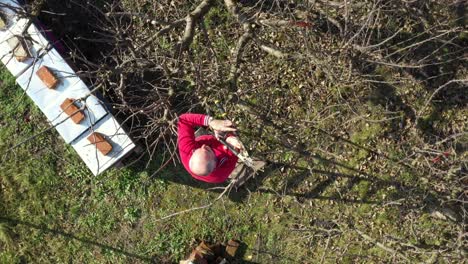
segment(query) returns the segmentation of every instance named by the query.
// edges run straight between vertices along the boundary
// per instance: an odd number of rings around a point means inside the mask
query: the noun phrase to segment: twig
[[[239,23],[241,23],[244,31],[243,35],[239,39],[234,52],[231,59],[231,64],[229,76],[229,81],[231,84],[231,90],[234,90],[237,85],[237,79],[239,74],[238,71],[240,60],[244,48],[248,42],[253,36],[253,32],[251,23],[249,22],[249,18],[243,13],[239,9],[236,5],[232,0],[224,0],[225,4],[230,13],[236,17]]]
[[[176,54],[179,54],[187,49],[192,41],[195,33],[195,26],[199,19],[205,15],[210,9],[214,2],[213,0],[205,0],[199,4],[185,19],[186,23],[186,27],[182,38],[175,46],[174,51],[175,49]]]
[[[431,95],[426,101],[424,105],[420,111],[418,112],[418,116],[422,116],[421,115],[425,110],[430,102],[434,96],[444,88],[450,84],[456,82],[468,82],[468,79],[459,79],[455,80],[451,80],[442,85],[434,91]]]
[[[381,243],[357,229],[354,229],[358,234],[366,240],[374,244],[380,248],[392,254],[396,255],[405,260],[409,262],[410,260],[405,256],[401,253],[393,249],[388,247]]]
[[[324,263],[325,258],[329,245],[330,239],[331,241],[331,236],[329,235],[327,239],[323,254],[322,255],[320,262],[320,263]]]
[[[174,28],[181,26],[184,23],[185,19],[181,19],[171,23],[162,29],[157,32],[157,33],[153,35],[148,39],[140,46],[136,48],[135,47],[135,52],[141,51],[141,50],[145,48],[149,45],[155,40],[159,37],[167,33]]]
[[[230,182],[224,189],[224,190],[217,198],[213,200],[213,202],[200,206],[191,208],[177,212],[170,214],[156,220],[154,220],[158,222],[161,221],[183,214],[194,211],[203,209],[208,208],[212,206],[219,200],[227,193],[229,193],[233,186],[234,186],[234,182]]]

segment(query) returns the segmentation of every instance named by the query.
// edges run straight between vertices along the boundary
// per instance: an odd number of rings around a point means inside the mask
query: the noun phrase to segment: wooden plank
[[[3,32],[3,35],[0,30],[0,59],[7,69],[11,72],[13,76],[17,77],[25,71],[31,65],[34,60],[34,57],[38,56],[40,50],[43,50],[42,45],[29,42],[24,43],[28,48],[29,53],[31,57],[19,62],[14,56],[13,49],[10,45],[16,46],[12,44],[14,39],[21,35],[26,26],[28,22],[26,19],[22,19],[14,25],[7,31]]]
[[[66,142],[69,143],[106,115],[107,111],[95,96],[89,94],[90,91],[84,82],[79,78],[54,48],[49,53],[39,60],[25,72],[17,78],[17,83],[25,90],[27,94],[35,103],[39,107]],[[66,98],[83,99],[76,102],[77,108],[83,108],[85,119],[76,125],[69,117],[60,107],[60,106]],[[37,70],[43,66],[46,66],[53,71],[59,81],[54,89],[49,89],[40,79],[36,74]]]
[[[44,113],[65,141],[71,144],[92,172],[96,175],[111,167],[134,148],[134,144],[115,119],[107,111],[96,97],[90,94],[90,90],[63,58],[50,44],[37,27],[26,19],[18,17],[12,9],[3,10],[4,4],[12,4],[16,8],[22,8],[16,1],[8,0],[1,0],[0,9],[7,15],[2,17],[5,27],[0,32],[0,59],[7,68],[17,79],[17,83]],[[59,106],[68,98],[74,98],[73,105],[83,113],[84,117],[77,124],[73,122],[75,115],[71,118],[65,113],[67,106],[63,109]],[[22,50],[15,53],[30,53],[30,58],[18,59],[14,57],[13,50],[18,46],[9,39],[15,38],[28,40],[21,45]],[[90,138],[91,133],[96,133]]]

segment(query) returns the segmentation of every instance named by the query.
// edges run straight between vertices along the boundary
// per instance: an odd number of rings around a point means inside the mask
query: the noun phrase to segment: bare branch
[[[176,44],[175,49],[176,53],[179,54],[187,49],[191,43],[193,39],[195,32],[195,26],[199,19],[205,15],[209,11],[211,7],[214,2],[213,0],[205,0],[197,6],[195,10],[190,13],[185,19],[186,23],[186,27],[182,39]]]
[[[411,261],[406,256],[399,252],[393,249],[388,247],[381,243],[357,229],[354,229],[361,237],[370,242],[374,244],[380,248],[390,253],[398,256],[403,259],[407,261]]]
[[[468,82],[468,79],[460,79],[456,80],[451,80],[442,85],[436,89],[426,101],[424,105],[420,111],[419,111],[417,115],[419,116],[423,113],[434,96],[438,93],[444,88],[453,83],[457,83],[459,82],[464,83]]]
[[[170,214],[163,217],[155,220],[157,222],[165,220],[182,214],[208,208],[212,206],[219,200],[227,193],[229,193],[234,185],[235,182],[231,182],[228,186],[226,186],[221,194],[210,203],[201,206],[195,207],[194,207],[184,210]]]

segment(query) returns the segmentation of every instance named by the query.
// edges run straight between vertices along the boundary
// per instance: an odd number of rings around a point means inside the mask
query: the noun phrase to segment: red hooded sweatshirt
[[[187,171],[191,174],[193,178],[210,183],[220,183],[224,182],[235,168],[238,158],[213,136],[211,135],[205,135],[195,138],[195,127],[208,126],[210,116],[199,114],[186,113],[181,115],[179,118],[178,127],[178,147],[182,163]],[[218,163],[212,173],[206,176],[198,176],[191,172],[189,166],[189,161],[194,151],[202,146],[204,144],[211,147],[215,154]]]

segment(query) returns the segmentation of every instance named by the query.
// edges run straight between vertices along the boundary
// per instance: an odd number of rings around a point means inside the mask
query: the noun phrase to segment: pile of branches
[[[113,110],[129,128],[134,139],[144,144],[151,162],[156,151],[162,149],[170,160],[175,156],[175,123],[179,113],[188,111],[207,112],[214,111],[213,101],[221,101],[226,106],[229,102],[238,103],[246,92],[238,85],[240,76],[249,72],[259,76],[263,73],[262,56],[269,55],[282,60],[309,60],[318,56],[324,57],[314,67],[328,64],[331,60],[326,51],[313,47],[313,54],[303,54],[292,51],[308,48],[310,38],[309,33],[313,25],[308,14],[313,4],[296,5],[279,1],[221,1],[207,0],[190,3],[183,1],[104,1],[99,4],[72,0],[62,1],[47,0],[34,3],[30,10],[38,10],[39,17],[67,46],[69,59],[80,69],[79,75],[86,79],[93,89],[103,94],[111,103]],[[302,44],[282,50],[275,39],[281,31],[300,34]],[[256,70],[242,69],[242,64],[246,59]],[[219,47],[218,36],[229,42]],[[289,35],[285,42],[294,41]],[[241,86],[250,85],[248,79]],[[314,11],[316,17],[323,17]]]
[[[37,2],[34,10],[40,10],[39,17],[68,46],[69,57],[78,67],[82,76],[111,102],[113,109],[129,128],[134,139],[144,144],[150,160],[162,149],[166,159],[176,158],[175,125],[178,114],[189,111],[202,112],[216,112],[215,102],[219,101],[228,112],[228,116],[236,119],[249,137],[245,139],[251,146],[265,154],[308,149],[313,152],[318,148],[329,154],[334,152],[337,138],[349,138],[344,128],[352,128],[351,120],[367,120],[359,115],[360,107],[370,101],[382,108],[381,119],[369,121],[388,123],[397,144],[404,145],[406,136],[416,129],[423,127],[425,118],[441,107],[440,101],[450,102],[450,107],[457,109],[466,104],[466,62],[463,58],[467,45],[462,1],[447,0],[439,3],[423,1],[335,1],[225,0],[181,1],[111,0],[96,2],[45,0]],[[463,134],[463,128],[454,126],[449,129],[435,133],[423,133],[416,152],[413,144],[406,153],[409,161],[424,157],[424,151],[442,154]],[[401,87],[415,87],[423,91],[403,97],[396,92]],[[431,173],[442,173],[431,167],[423,166]],[[274,161],[278,157],[269,155]]]
[[[463,2],[446,0],[442,3],[427,3],[423,1],[362,1],[358,3],[325,1],[233,0],[174,1],[110,0],[96,2],[43,0],[33,2],[30,8],[31,13],[38,16],[67,46],[68,56],[80,70],[79,74],[97,91],[110,101],[113,110],[130,130],[134,139],[144,144],[151,161],[158,150],[164,149],[165,159],[175,158],[176,119],[180,112],[215,112],[214,101],[220,101],[232,117],[236,117],[266,153],[275,149],[300,149],[309,141],[296,136],[309,128],[303,122],[325,128],[332,115],[335,126],[327,128],[326,133],[336,137],[338,132],[357,111],[356,107],[372,99],[385,109],[383,120],[397,120],[398,126],[408,129],[420,126],[422,118],[430,113],[434,101],[449,98],[457,108],[466,103],[466,96],[460,95],[466,85],[464,52],[467,42],[464,30]],[[429,93],[423,103],[412,105],[404,102],[395,95],[395,86],[425,85]],[[425,142],[438,143],[461,132],[456,129],[441,135],[429,135]],[[280,140],[261,145],[269,140],[263,130],[264,125]],[[343,114],[333,116],[338,109]]]

